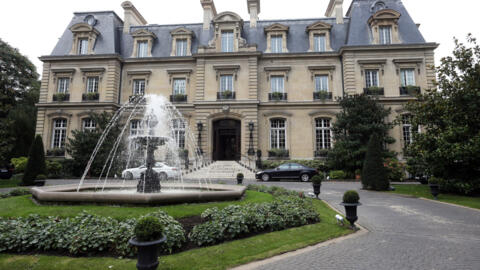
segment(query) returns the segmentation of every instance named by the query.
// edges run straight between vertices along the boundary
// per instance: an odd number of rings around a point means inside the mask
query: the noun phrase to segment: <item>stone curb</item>
[[[474,210],[475,211],[480,212],[480,209],[478,209],[466,206],[451,203],[435,200],[434,200],[422,197],[413,197],[416,198],[428,201],[444,204],[452,206],[454,206],[470,210]]]
[[[355,225],[360,229],[357,231],[344,236],[342,236],[322,242],[293,251],[289,251],[285,253],[268,258],[257,261],[255,261],[242,265],[229,269],[233,270],[248,270],[255,269],[261,266],[275,262],[284,259],[302,254],[308,252],[312,251],[318,248],[341,242],[345,240],[359,237],[370,232],[365,228],[357,224]],[[344,215],[332,206],[327,201],[323,200],[327,205],[329,207],[336,212],[343,216]]]

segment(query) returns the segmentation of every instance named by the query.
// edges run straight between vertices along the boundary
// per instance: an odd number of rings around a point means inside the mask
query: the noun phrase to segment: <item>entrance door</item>
[[[240,139],[241,125],[240,121],[232,119],[221,119],[223,120],[218,120],[213,123],[213,151],[212,155],[214,160],[239,160],[240,158],[241,141]]]

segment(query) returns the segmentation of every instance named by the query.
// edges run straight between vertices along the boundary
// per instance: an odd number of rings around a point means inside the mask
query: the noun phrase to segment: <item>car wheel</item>
[[[159,175],[159,179],[162,181],[167,180],[167,174],[165,172],[161,172]]]
[[[307,174],[303,174],[300,176],[300,180],[303,182],[308,182],[310,180],[310,176]]]
[[[133,180],[133,174],[131,172],[127,172],[125,176],[125,179],[128,180]]]
[[[266,182],[270,180],[270,176],[267,174],[263,174],[262,177],[262,181]]]

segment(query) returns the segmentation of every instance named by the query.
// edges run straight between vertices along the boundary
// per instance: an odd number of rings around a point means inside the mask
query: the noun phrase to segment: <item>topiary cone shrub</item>
[[[382,143],[378,135],[374,133],[370,138],[367,148],[366,156],[364,162],[361,179],[363,188],[365,189],[380,190],[388,190],[390,185],[388,180],[388,176],[386,168],[384,167],[382,155],[383,152]]]
[[[25,169],[25,173],[22,180],[22,186],[29,186],[34,185],[36,177],[41,174],[46,175],[47,173],[46,169],[45,156],[44,148],[42,139],[40,135],[37,135],[31,147],[29,152],[28,161]]]
[[[354,204],[358,203],[359,201],[359,196],[358,192],[357,192],[353,190],[348,190],[350,191],[346,191],[343,196],[343,203]]]
[[[359,201],[359,196],[357,192],[353,190],[349,190],[344,193],[343,198],[343,202],[341,203],[345,208],[346,215],[346,219],[350,222],[352,230],[356,228],[354,224],[358,219],[357,212],[357,207],[362,204]]]
[[[324,177],[320,175],[316,175],[311,178],[314,194],[316,195],[317,199],[320,193],[321,184],[324,179],[323,179]]]

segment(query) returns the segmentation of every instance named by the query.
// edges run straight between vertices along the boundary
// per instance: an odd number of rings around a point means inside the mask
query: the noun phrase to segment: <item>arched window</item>
[[[90,131],[90,132],[95,130],[96,128],[96,123],[94,119],[88,118],[86,118],[82,120],[82,127],[83,131]]]
[[[412,131],[411,116],[410,114],[406,114],[402,115],[402,132],[404,144],[405,147],[412,143],[413,141]]]
[[[183,119],[173,119],[172,128],[174,134],[173,135],[177,144],[178,147],[183,149],[184,147],[185,149],[185,121],[184,123]]]
[[[52,148],[64,148],[65,146],[65,142],[67,127],[67,119],[61,118],[53,119],[52,145]]]
[[[316,144],[316,148],[317,150],[326,149],[330,149],[331,147],[331,123],[330,119],[326,118],[319,118],[315,119],[315,128]]]
[[[271,126],[270,131],[270,145],[271,149],[286,149],[286,120],[284,119],[274,119],[270,120],[270,122]]]

